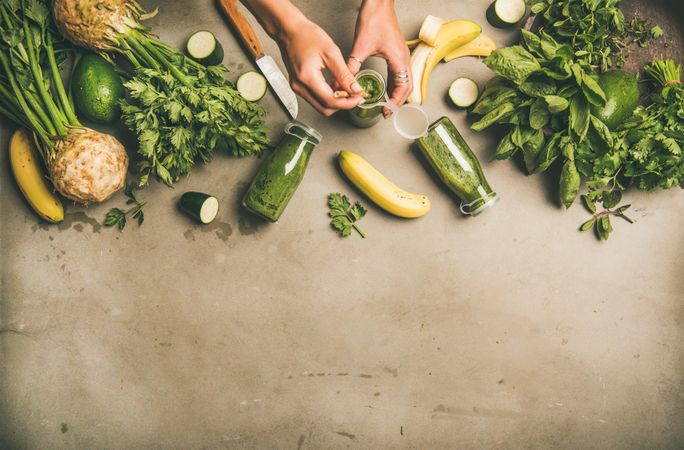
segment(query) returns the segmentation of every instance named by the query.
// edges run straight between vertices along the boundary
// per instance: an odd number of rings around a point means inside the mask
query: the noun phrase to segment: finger
[[[361,40],[355,40],[355,42],[351,52],[348,57],[346,63],[348,68],[352,74],[356,75],[360,70],[363,63],[369,57],[371,52],[366,49],[363,44]]]
[[[316,70],[302,81],[308,89],[324,107],[331,109],[351,109],[363,103],[363,98],[358,96],[346,98],[336,98],[332,87],[328,84],[323,75],[322,72]]]
[[[296,81],[292,81],[291,85],[293,89],[297,94],[303,98],[309,103],[320,113],[326,116],[332,115],[336,111],[333,109],[327,108],[322,105],[309,91],[304,85]]]
[[[390,83],[390,100],[398,106],[404,105],[413,88],[412,72],[410,69],[410,55],[407,48],[396,54],[390,54],[382,56],[387,60]],[[391,115],[391,111],[387,107],[385,110],[386,115]]]
[[[412,83],[409,78],[408,82],[393,80],[391,87],[391,92],[390,101],[394,104],[398,106],[403,105],[406,101],[411,92],[413,87]],[[384,108],[385,117],[390,117],[392,113],[389,108]]]
[[[362,92],[362,88],[361,87],[345,62],[340,51],[336,48],[335,50],[325,55],[325,59],[326,67],[330,72],[334,80],[340,88],[352,94],[358,94]]]

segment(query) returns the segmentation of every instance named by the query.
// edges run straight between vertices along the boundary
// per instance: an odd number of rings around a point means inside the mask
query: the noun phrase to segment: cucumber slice
[[[260,100],[265,95],[267,88],[267,80],[262,74],[254,71],[243,73],[237,80],[237,89],[245,100],[254,102]]]
[[[204,66],[211,66],[221,64],[224,58],[224,51],[222,46],[211,32],[204,30],[194,33],[188,40],[186,48],[189,56]]]
[[[189,215],[204,224],[208,224],[212,222],[218,214],[219,208],[219,203],[216,197],[206,194],[198,192],[186,192],[181,197],[179,204],[180,208]]]
[[[468,78],[457,78],[451,85],[449,89],[449,97],[456,107],[463,109],[471,107],[479,98],[479,87],[474,81]]]
[[[526,4],[524,0],[495,0],[490,6],[487,11],[487,18],[491,25],[498,28],[512,27],[522,20],[526,13]]]

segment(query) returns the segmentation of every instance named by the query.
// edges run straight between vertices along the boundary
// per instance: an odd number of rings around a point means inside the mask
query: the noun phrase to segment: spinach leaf
[[[517,84],[521,84],[533,73],[541,69],[541,65],[535,57],[522,46],[518,45],[510,47],[506,47],[495,50],[490,56],[485,59],[485,64],[497,74]]]
[[[529,121],[530,127],[536,130],[540,130],[541,129],[548,124],[551,115],[547,106],[546,102],[542,99],[537,99],[533,104],[530,109],[529,117]]]
[[[589,104],[583,96],[576,96],[570,103],[570,127],[579,141],[583,140],[588,130],[591,116],[590,111]]]
[[[512,103],[508,102],[501,105],[497,107],[493,110],[485,115],[482,119],[472,125],[471,128],[476,131],[481,131],[489,127],[494,124],[503,120],[509,117],[514,113],[516,108]]]
[[[600,107],[605,105],[606,99],[604,91],[594,79],[586,74],[583,74],[582,79],[582,90],[587,100],[593,105]]]
[[[569,106],[569,102],[564,98],[559,96],[553,95],[548,95],[543,98],[548,107],[549,113],[556,114],[566,110]]]

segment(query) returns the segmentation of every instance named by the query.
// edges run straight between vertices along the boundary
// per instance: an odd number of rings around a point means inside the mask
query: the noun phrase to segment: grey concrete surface
[[[8,168],[6,150],[0,158],[0,448],[417,448],[684,448],[684,196],[679,189],[651,194],[630,191],[625,199],[633,204],[634,225],[619,222],[608,244],[576,231],[587,215],[579,206],[563,212],[556,204],[554,175],[528,177],[512,162],[489,162],[498,136],[469,132],[465,114],[451,109],[442,96],[451,79],[465,74],[484,84],[491,74],[479,61],[464,59],[436,69],[427,104],[431,117],[451,116],[482,160],[488,178],[503,200],[477,219],[461,217],[454,201],[431,176],[406,141],[394,135],[388,122],[369,130],[355,130],[341,118],[325,120],[302,103],[302,117],[325,135],[299,191],[278,225],[260,224],[238,208],[239,198],[260,163],[255,159],[237,160],[221,155],[172,189],[154,184],[140,195],[149,202],[144,227],[131,226],[123,233],[100,226],[107,209],[124,203],[123,196],[90,208],[68,206],[65,224],[54,227],[39,223],[18,192]],[[361,198],[338,173],[333,158],[341,148],[359,152],[404,188],[431,196],[434,211],[419,221],[394,219],[373,206],[362,224],[369,238],[338,239],[328,225],[325,195],[336,190]],[[215,29],[226,50],[226,61],[235,75],[251,67],[209,0],[160,2],[161,12],[151,23],[164,39],[179,46],[192,31],[203,28]],[[483,18],[487,1],[440,1],[397,2],[402,28],[408,37],[414,35],[426,13],[475,19],[501,45],[513,42],[514,33],[491,29]],[[301,8],[330,32],[346,52],[350,48],[357,1],[299,0]],[[176,200],[186,190],[207,191],[218,196],[223,207],[214,225],[199,227],[177,211]],[[275,138],[287,119],[270,95],[263,100]],[[5,150],[10,130],[4,121],[0,130],[0,146]],[[275,45],[259,30],[267,48],[275,53]]]

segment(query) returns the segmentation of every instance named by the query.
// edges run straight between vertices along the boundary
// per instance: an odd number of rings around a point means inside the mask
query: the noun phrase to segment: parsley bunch
[[[684,108],[684,85],[680,82],[682,67],[671,60],[657,60],[646,66],[645,72],[658,91],[652,97],[652,103],[645,107],[639,107],[632,118],[628,119],[619,129],[615,152],[626,152],[626,160],[624,176],[641,189],[652,191],[657,188],[667,189],[678,186],[684,188]]]
[[[261,153],[267,146],[266,128],[262,120],[264,112],[260,106],[244,100],[231,83],[225,79],[226,69],[222,66],[203,67],[192,62],[182,55],[168,55],[185,73],[183,78],[176,77],[169,71],[136,66],[135,77],[125,84],[130,93],[130,99],[122,102],[122,118],[127,127],[138,135],[140,161],[138,167],[142,174],[140,186],[147,184],[150,175],[154,175],[169,186],[182,176],[188,174],[197,162],[210,162],[213,150],[223,148],[238,156]]]

